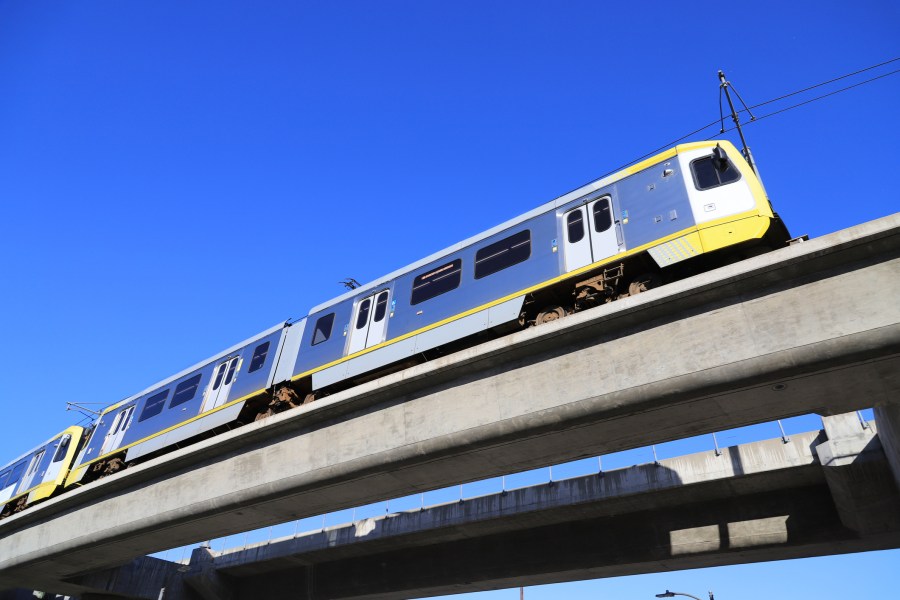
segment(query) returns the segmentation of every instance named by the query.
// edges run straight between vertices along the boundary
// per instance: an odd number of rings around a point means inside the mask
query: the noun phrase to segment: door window
[[[360,305],[358,310],[358,314],[356,322],[356,329],[358,330],[363,328],[368,325],[370,305],[371,305],[371,299],[366,298]]]
[[[581,241],[584,237],[584,228],[582,211],[580,209],[569,212],[568,214],[566,223],[567,225],[567,238],[569,243],[573,244]]]
[[[377,298],[375,306],[375,312],[373,318],[373,322],[380,322],[385,317],[389,293],[387,290],[380,293]]]
[[[600,233],[607,231],[612,225],[613,221],[611,211],[609,198],[605,197],[595,202],[593,209],[594,231]]]

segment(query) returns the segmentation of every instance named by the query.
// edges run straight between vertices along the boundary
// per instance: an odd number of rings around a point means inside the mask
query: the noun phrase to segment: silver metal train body
[[[70,487],[86,483],[181,446],[286,409],[295,408],[334,391],[522,327],[539,324],[785,244],[789,236],[766,197],[761,184],[737,150],[726,141],[681,145],[632,167],[578,189],[500,225],[317,306],[298,322],[278,325],[105,409],[89,429],[72,428],[0,469],[0,502],[5,516]]]

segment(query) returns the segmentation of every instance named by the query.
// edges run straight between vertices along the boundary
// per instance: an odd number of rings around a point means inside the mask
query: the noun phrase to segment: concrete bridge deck
[[[79,578],[77,584],[104,594],[119,594],[132,598],[165,599],[240,600],[244,598],[274,597],[388,600],[659,571],[900,547],[900,496],[874,427],[864,428],[855,414],[826,417],[824,430],[726,448],[720,452],[710,451],[394,514],[220,552],[198,547],[186,565],[144,558],[129,565]]]
[[[804,413],[832,414],[896,401],[900,380],[900,217],[894,215],[677,283],[561,320],[558,324],[531,329],[384,378],[166,456],[51,501],[0,523],[0,584],[79,594],[78,576],[166,548],[388,498],[558,462]],[[890,455],[896,478],[900,469]]]

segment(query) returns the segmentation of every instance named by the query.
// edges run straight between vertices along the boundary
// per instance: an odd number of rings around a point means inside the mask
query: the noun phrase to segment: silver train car
[[[41,460],[29,481],[24,474],[29,454],[0,469],[4,517],[73,486],[79,486],[180,447],[391,372],[529,326],[538,325],[784,245],[790,236],[771,206],[757,177],[737,150],[727,141],[682,144],[632,167],[582,187],[526,213],[311,309],[305,319],[278,325],[105,409],[86,431],[59,434],[71,436],[67,451],[55,475]],[[49,476],[56,484],[36,494],[33,476],[45,482]]]

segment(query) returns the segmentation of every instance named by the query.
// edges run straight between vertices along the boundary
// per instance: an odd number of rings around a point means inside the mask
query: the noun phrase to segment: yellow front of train
[[[680,145],[676,147],[677,158],[685,177],[685,182],[694,215],[698,239],[702,252],[706,253],[771,237],[773,226],[778,220],[761,182],[739,151],[728,141],[711,141]],[[780,245],[787,241],[785,237],[778,241],[770,240],[770,246]]]
[[[614,176],[616,180],[653,173],[664,179],[679,171],[693,218],[692,226],[658,238],[651,242],[629,250],[629,254],[647,252],[659,268],[663,268],[704,255],[713,260],[706,261],[704,269],[731,262],[783,246],[790,236],[773,209],[761,182],[739,151],[728,141],[707,141],[680,145],[633,166]]]

